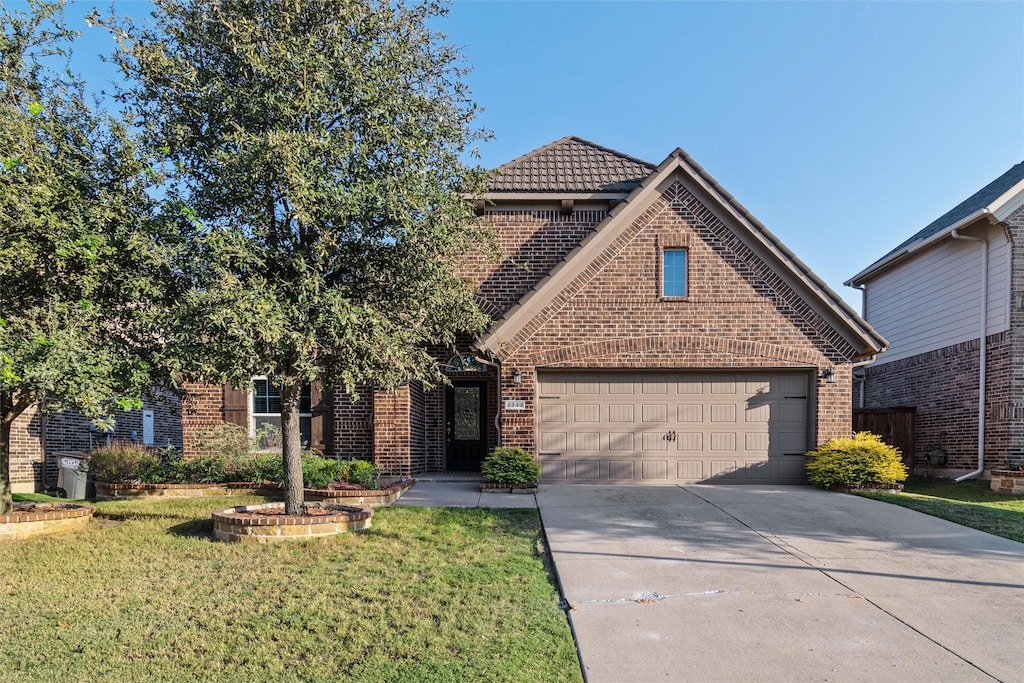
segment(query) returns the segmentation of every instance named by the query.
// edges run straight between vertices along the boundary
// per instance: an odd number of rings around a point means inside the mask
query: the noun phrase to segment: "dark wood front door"
[[[483,460],[487,453],[488,429],[487,400],[487,383],[482,381],[455,381],[452,386],[446,388],[446,470],[452,472],[479,472]]]

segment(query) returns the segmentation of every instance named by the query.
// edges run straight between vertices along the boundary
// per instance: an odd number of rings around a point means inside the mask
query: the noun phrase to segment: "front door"
[[[487,450],[488,423],[487,416],[487,383],[483,381],[454,381],[452,386],[446,388],[446,469],[450,472],[479,472]]]

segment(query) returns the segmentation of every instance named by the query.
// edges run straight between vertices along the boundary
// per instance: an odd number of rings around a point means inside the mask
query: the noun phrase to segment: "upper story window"
[[[662,297],[684,297],[688,296],[687,277],[687,250],[683,248],[665,248],[663,252],[663,268]]]

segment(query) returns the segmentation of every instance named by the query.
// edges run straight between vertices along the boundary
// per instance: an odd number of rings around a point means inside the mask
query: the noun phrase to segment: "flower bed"
[[[306,515],[284,515],[284,503],[264,503],[266,504],[234,507],[212,513],[215,539],[227,542],[249,542],[266,543],[322,537],[368,528],[373,514],[372,509],[341,505],[325,504],[307,507]]]
[[[282,496],[282,488],[276,483],[257,484],[249,482],[218,484],[117,484],[96,482],[97,500],[104,500],[152,497],[194,497],[240,495],[260,495],[272,498]],[[412,478],[378,489],[348,488],[304,489],[304,500],[380,507],[391,505],[416,482]]]
[[[88,524],[95,510],[92,506],[74,503],[15,503],[15,509],[11,515],[0,515],[0,540],[14,540],[51,534],[79,528]]]
[[[367,505],[373,507],[389,506],[395,502],[415,483],[415,479],[407,479],[379,489],[347,488],[305,489],[304,496],[307,501],[316,501],[340,503],[352,505]]]
[[[192,497],[242,495],[272,495],[280,490],[275,484],[262,485],[249,482],[214,484],[130,484],[95,482],[97,500],[111,500],[131,498],[160,497]]]
[[[1024,470],[993,469],[991,472],[991,478],[990,489],[995,492],[1013,495],[1024,495]]]

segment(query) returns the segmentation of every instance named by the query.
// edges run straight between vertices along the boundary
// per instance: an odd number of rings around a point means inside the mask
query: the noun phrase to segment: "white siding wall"
[[[885,363],[977,338],[980,324],[981,242],[948,239],[920,253],[868,283],[865,292],[865,317],[890,343],[890,350],[879,356],[877,363]],[[1002,228],[991,227],[988,232],[990,261],[989,266],[988,335],[1005,331],[1009,325],[1010,247]]]

